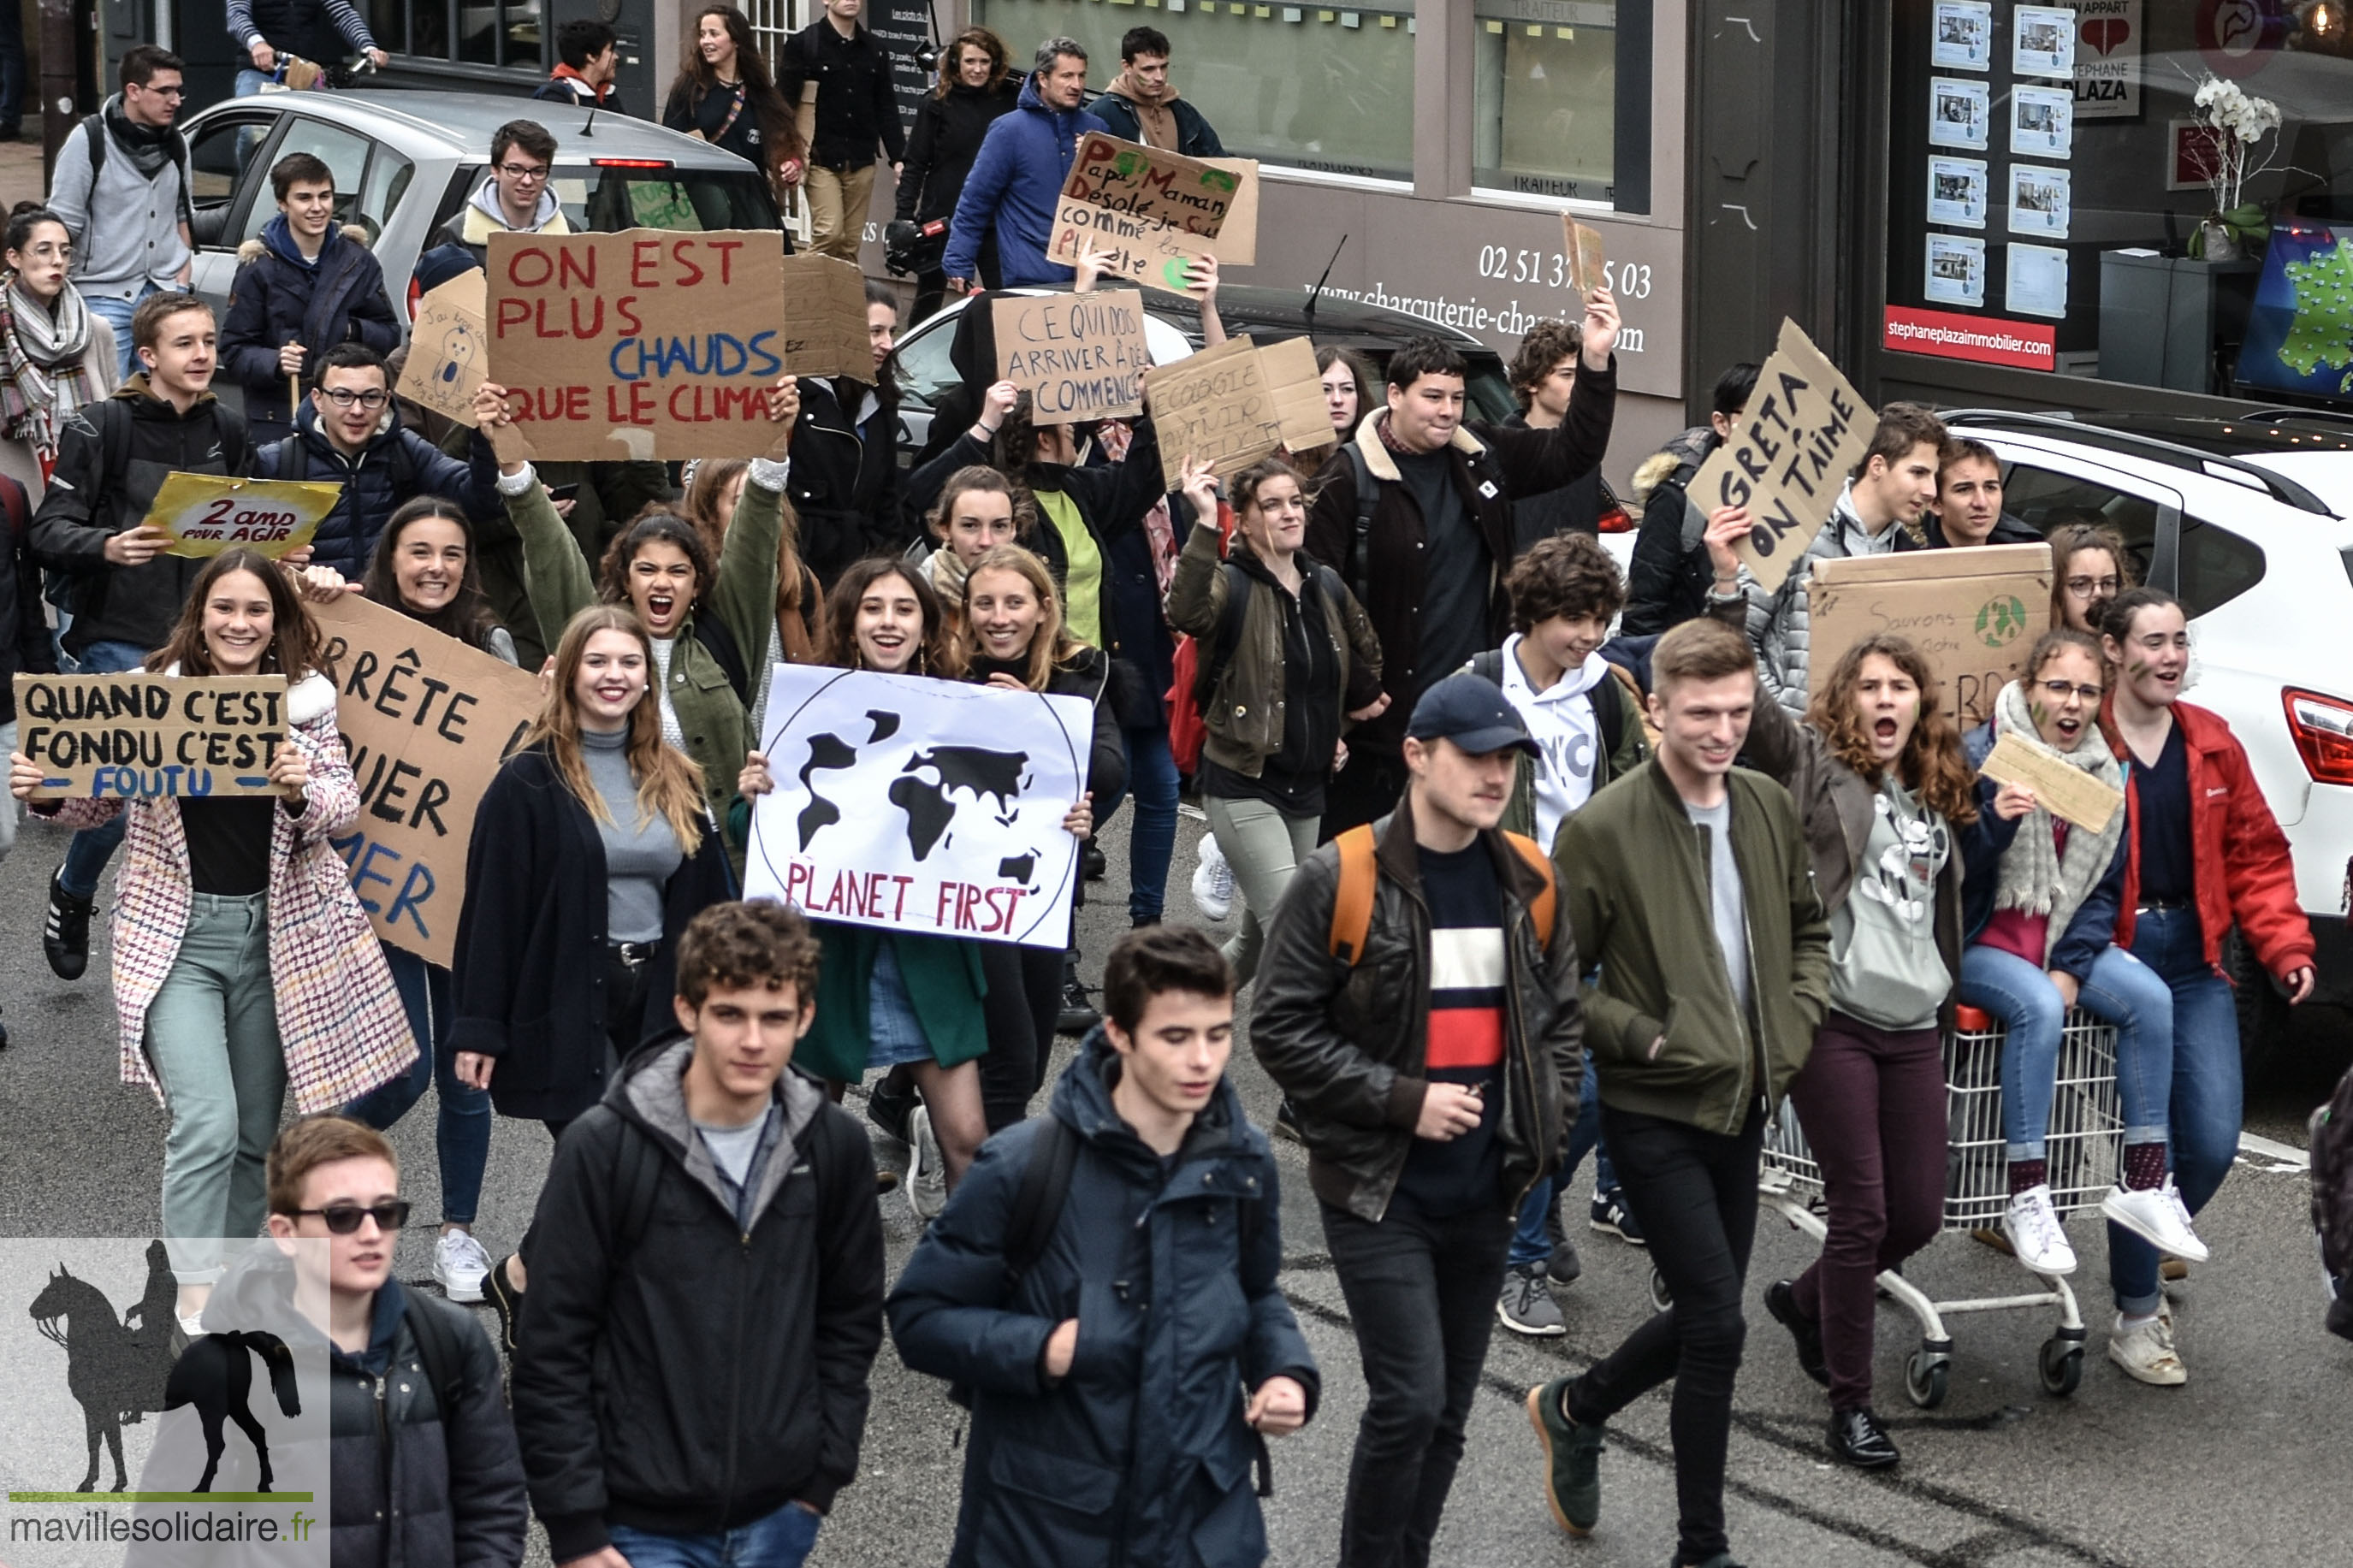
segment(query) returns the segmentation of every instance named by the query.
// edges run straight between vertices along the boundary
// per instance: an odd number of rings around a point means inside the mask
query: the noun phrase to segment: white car
[[[2353,669],[2343,641],[2353,626],[2353,419],[2312,410],[2270,409],[2231,419],[2139,415],[2076,417],[1973,409],[1943,416],[1954,433],[1990,446],[2004,462],[2003,510],[2047,533],[2067,521],[2101,521],[2122,532],[2144,581],[2178,595],[2189,614],[2194,652],[2189,699],[2222,715],[2244,746],[2260,786],[2293,847],[2298,894],[2318,943],[2316,1001],[2341,1005],[2353,997],[2345,913],[2349,858],[2353,860]],[[2285,999],[2234,942],[2230,962],[2237,984],[2243,1050],[2251,1067],[2282,1041]]]

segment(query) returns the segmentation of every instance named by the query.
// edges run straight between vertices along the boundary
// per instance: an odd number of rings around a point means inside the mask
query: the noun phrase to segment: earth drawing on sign
[[[908,758],[885,793],[902,816],[905,839],[915,860],[923,861],[949,830],[958,809],[950,795],[961,790],[977,803],[984,795],[997,800],[997,823],[1010,827],[1018,818],[1011,806],[1025,784],[1029,756],[1025,752],[997,752],[972,746],[944,745],[921,750]],[[819,831],[842,820],[842,807],[818,790],[816,774],[854,769],[860,762],[860,747],[834,733],[818,733],[808,740],[809,756],[797,773],[810,798],[797,817],[800,850],[809,852]],[[865,744],[880,742],[897,733],[902,722],[900,714],[871,709],[866,715],[872,728]],[[1001,861],[999,873],[1026,880],[1037,859],[1034,854]]]

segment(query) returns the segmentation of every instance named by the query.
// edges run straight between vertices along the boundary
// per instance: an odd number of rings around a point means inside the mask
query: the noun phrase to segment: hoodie
[[[1191,103],[1182,100],[1174,81],[1167,82],[1155,96],[1136,82],[1131,69],[1124,69],[1089,107],[1113,136],[1195,158],[1218,158],[1225,155],[1221,142],[1213,128]]]
[[[445,246],[455,246],[470,254],[476,266],[487,266],[487,240],[493,232],[509,231],[563,235],[572,233],[553,189],[543,187],[530,226],[522,230],[508,223],[499,205],[495,177],[486,177],[481,186],[438,231]],[[420,273],[425,265],[420,258]]]
[[[1046,251],[1060,191],[1074,162],[1078,136],[1107,130],[1103,120],[1083,109],[1059,112],[1047,107],[1033,75],[1023,84],[1015,110],[991,123],[956,205],[943,267],[946,277],[969,279],[977,277],[977,258],[983,236],[993,231],[997,243],[1002,281],[1006,287],[1072,282],[1073,269],[1047,260]]]

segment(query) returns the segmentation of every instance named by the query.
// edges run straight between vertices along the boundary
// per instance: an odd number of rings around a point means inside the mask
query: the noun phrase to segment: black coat
[[[596,821],[556,772],[544,748],[533,747],[507,758],[478,806],[469,851],[466,891],[455,942],[452,1050],[477,1052],[498,1060],[490,1092],[501,1115],[552,1121],[574,1119],[602,1098],[607,1083],[605,981],[607,921],[606,858]],[[700,910],[735,896],[718,830],[707,824],[701,845],[672,876],[666,889],[663,944],[649,980],[644,1039],[674,1027],[675,941]]]
[[[134,375],[111,397],[82,407],[62,428],[53,478],[34,517],[31,551],[41,565],[74,578],[70,595],[74,622],[64,638],[67,652],[79,654],[97,640],[124,641],[150,650],[165,643],[204,561],[160,554],[140,567],[116,566],[104,560],[106,538],[139,526],[165,478],[173,471],[242,476],[249,473],[251,456],[244,422],[206,393],[183,416],[169,402],[151,395],[144,374]]]
[[[496,492],[497,458],[480,432],[471,434],[471,465],[446,455],[421,436],[402,426],[396,408],[388,406],[375,434],[355,456],[347,458],[328,438],[314,405],[306,400],[300,411],[296,433],[259,448],[252,471],[262,479],[336,483],[343,491],[314,533],[312,563],[332,567],[352,582],[363,578],[376,542],[395,510],[421,494],[438,496],[457,503],[477,522],[503,518],[504,508]]]
[[[776,87],[787,105],[799,106],[807,82],[818,84],[810,161],[813,165],[844,173],[872,165],[879,142],[890,163],[900,163],[904,152],[903,132],[897,108],[891,55],[862,24],[845,40],[827,17],[822,16],[787,39],[777,58]]]
[[[7,530],[0,548],[0,722],[13,721],[17,716],[11,676],[16,673],[57,674],[55,643],[49,632],[42,596],[43,576],[30,552],[31,501],[23,486],[13,479],[0,475],[0,496],[6,497],[0,516]]]
[[[901,523],[900,479],[897,459],[897,401],[895,388],[887,383],[876,390],[875,405],[858,426],[836,393],[839,382],[804,377],[799,383],[802,404],[792,438],[788,496],[798,517],[800,554],[828,589],[857,561],[870,554],[897,554],[912,538]],[[848,384],[863,404],[866,388],[853,381]]]
[[[328,349],[345,342],[358,342],[384,355],[400,346],[403,331],[392,310],[380,265],[356,226],[330,227],[315,264],[300,262],[282,215],[267,225],[260,237],[241,247],[227,312],[218,336],[221,369],[245,394],[245,414],[258,445],[286,433],[290,422],[289,377],[279,368],[279,350],[291,342],[307,349],[306,367],[314,366]]]
[[[1108,803],[1124,794],[1126,782],[1125,747],[1115,714],[1108,699],[1112,663],[1102,650],[1087,647],[1071,666],[1052,668],[1044,689],[1049,695],[1081,696],[1092,704],[1094,721],[1083,786],[1092,796],[1099,816]],[[1027,668],[1015,668],[983,657],[974,658],[965,677],[976,683],[986,683],[992,673],[1001,670],[1018,679],[1026,678]]]
[[[882,1339],[883,1249],[871,1148],[861,1127],[813,1081],[787,1069],[776,1086],[774,1142],[753,1172],[742,1211],[733,1206],[709,1152],[688,1121],[681,1080],[692,1046],[684,1040],[638,1052],[604,1099],[560,1140],[533,1222],[535,1249],[512,1373],[512,1397],[534,1504],[558,1563],[586,1555],[607,1544],[610,1523],[671,1534],[713,1532],[747,1524],[798,1500],[823,1510],[857,1474],[871,1364]]]
[[[1263,1561],[1267,1546],[1250,1471],[1261,1444],[1243,1419],[1246,1394],[1277,1374],[1298,1381],[1314,1413],[1321,1381],[1312,1352],[1276,1281],[1282,1260],[1278,1169],[1264,1134],[1249,1123],[1229,1079],[1197,1118],[1169,1168],[1124,1123],[1110,1098],[1117,1058],[1099,1026],[1056,1084],[1049,1113],[1080,1141],[1066,1196],[1038,1260],[1006,1300],[1005,1262],[1010,1218],[1043,1121],[1025,1121],[989,1140],[942,1215],[924,1233],[888,1302],[895,1342],[910,1369],[963,1382],[973,1390],[972,1422],[951,1568],[997,1568],[1118,1563],[1129,1568],[1238,1568]],[[1078,1351],[1068,1376],[1050,1385],[1040,1375],[1043,1346],[1058,1321],[1082,1319]]]
[[[1629,595],[1620,624],[1626,636],[1655,636],[1704,614],[1713,584],[1713,568],[1702,540],[1705,516],[1692,510],[1686,491],[1699,467],[1721,441],[1709,426],[1686,429],[1668,443],[1662,457],[1673,458],[1672,468],[1643,497],[1636,487],[1643,510],[1628,575]]]
[[[1010,77],[992,88],[974,89],[958,82],[944,96],[927,94],[919,109],[908,144],[896,195],[895,218],[917,222],[949,218],[990,124],[1015,107],[1020,89],[1020,78]]]
[[[552,76],[532,93],[533,100],[559,102],[570,107],[598,110],[614,114],[627,114],[617,84],[608,86],[601,101],[596,98],[593,89],[578,77]]]
[[[1512,505],[1514,560],[1544,538],[1572,531],[1599,536],[1600,513],[1614,500],[1596,467],[1560,489],[1514,499]],[[1529,429],[1524,412],[1504,421],[1504,428]]]

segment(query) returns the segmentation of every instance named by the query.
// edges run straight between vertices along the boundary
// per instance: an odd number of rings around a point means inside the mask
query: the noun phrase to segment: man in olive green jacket
[[[1758,696],[1752,653],[1742,636],[1711,619],[1672,628],[1655,648],[1651,713],[1660,731],[1657,756],[1602,791],[1564,826],[1555,849],[1570,926],[1600,979],[1586,988],[1587,1036],[1599,1074],[1602,1125],[1626,1201],[1650,1237],[1651,1257],[1675,1301],[1588,1373],[1530,1390],[1526,1406],[1548,1458],[1547,1502],[1563,1528],[1583,1535],[1598,1518],[1603,1423],[1639,1396],[1672,1377],[1680,1527],[1675,1563],[1721,1568],[1730,1563],[1722,1499],[1731,1400],[1745,1331],[1740,1301],[1755,1230],[1762,1128],[1805,1059],[1829,1000],[1829,928],[1797,810],[1780,784],[1735,766]]]

